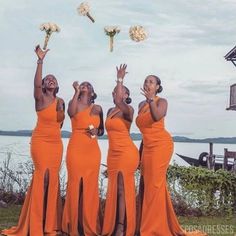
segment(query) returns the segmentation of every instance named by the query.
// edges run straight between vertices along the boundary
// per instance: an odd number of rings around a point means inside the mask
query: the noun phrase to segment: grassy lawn
[[[179,217],[180,222],[184,229],[189,230],[200,230],[206,232],[210,236],[236,236],[236,217],[232,218],[220,217],[198,217],[200,218],[194,217]],[[18,217],[21,207],[22,206],[12,206],[8,208],[1,208],[0,211],[0,230],[17,224]]]
[[[14,205],[8,208],[0,208],[0,230],[13,226],[15,226],[17,224],[20,211],[21,207],[22,206],[16,206]]]
[[[200,230],[205,232],[210,236],[236,236],[236,216],[235,216],[231,218],[223,217],[179,217],[179,220],[183,228],[190,231],[196,230]]]

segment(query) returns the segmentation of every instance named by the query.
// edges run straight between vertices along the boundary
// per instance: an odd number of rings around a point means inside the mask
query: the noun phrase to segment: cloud
[[[160,1],[152,0],[148,1],[134,0],[126,1],[90,0],[91,12],[96,21],[94,25],[85,17],[79,16],[76,11],[79,2],[74,0],[51,2],[44,0],[39,3],[35,0],[20,0],[18,4],[8,1],[0,0],[1,7],[0,11],[1,49],[0,82],[0,126],[10,130],[33,128],[36,117],[34,110],[34,102],[32,97],[33,81],[37,59],[33,50],[37,43],[43,44],[44,34],[38,28],[41,23],[51,21],[57,23],[62,29],[59,34],[54,34],[50,40],[49,45],[50,50],[43,65],[43,74],[52,73],[58,78],[60,87],[60,94],[68,104],[73,94],[72,82],[76,80],[80,81],[89,80],[93,84],[98,95],[96,102],[102,105],[104,112],[113,105],[111,93],[115,85],[116,72],[114,67],[122,63],[127,63],[129,73],[124,82],[130,89],[136,116],[138,103],[145,98],[139,93],[145,77],[149,74],[157,74],[161,78],[164,90],[160,96],[167,97],[169,106],[166,120],[167,128],[174,133],[184,133],[194,136],[221,135],[232,136],[236,133],[232,113],[226,112],[224,108],[228,105],[229,91],[229,85],[235,83],[235,67],[228,62],[223,57],[235,44],[236,29],[234,24],[236,5],[234,1],[226,0],[207,0],[202,4],[196,0],[176,0]],[[147,40],[140,43],[136,43],[130,40],[128,33],[130,25],[141,24],[148,30],[149,36]],[[104,33],[103,27],[107,25],[117,25],[121,26],[121,33],[115,37],[113,54],[109,52],[109,39]],[[64,128],[70,130],[70,121],[67,116]],[[131,131],[139,131],[134,123]],[[8,122],[15,119],[15,113],[19,119],[13,122]],[[209,123],[209,129],[203,128]]]
[[[181,87],[190,93],[196,93],[199,95],[205,95],[218,96],[223,94],[223,96],[228,88],[225,83],[224,81],[214,81],[212,82],[207,81],[199,83],[199,81],[192,81],[182,85]]]

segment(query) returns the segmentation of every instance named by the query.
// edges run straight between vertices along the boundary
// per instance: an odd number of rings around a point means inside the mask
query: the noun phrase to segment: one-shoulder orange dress
[[[116,223],[117,211],[117,189],[118,173],[122,174],[124,186],[125,198],[125,208],[126,221],[125,226],[126,236],[133,236],[135,232],[136,220],[136,205],[135,182],[134,175],[139,163],[139,155],[138,150],[131,138],[129,133],[131,122],[119,117],[113,117],[119,110],[107,117],[105,124],[108,135],[109,145],[108,155],[107,160],[108,170],[108,188],[106,198],[104,218],[103,226],[102,235],[113,235],[117,222]]]
[[[18,225],[9,229],[1,231],[2,235],[21,236],[42,236],[46,235],[54,236],[61,232],[61,217],[62,213],[59,183],[59,173],[63,151],[63,147],[60,130],[61,122],[57,122],[57,113],[56,109],[57,105],[57,98],[46,108],[37,112],[38,119],[36,127],[33,132],[31,140],[31,153],[35,169],[33,175],[32,181],[27,193],[21,212]],[[48,179],[48,184],[46,180],[46,174]]]
[[[81,236],[79,235],[92,236],[99,235],[101,226],[99,220],[99,195],[98,182],[101,157],[101,153],[98,144],[97,138],[92,138],[85,130],[91,125],[98,129],[100,122],[100,117],[97,115],[91,115],[92,105],[78,112],[71,118],[72,128],[72,132],[67,149],[66,163],[67,167],[68,175],[67,190],[62,223],[62,231],[71,236]]]
[[[185,232],[179,224],[173,208],[171,200],[167,187],[166,175],[170,160],[173,153],[173,143],[172,138],[165,128],[164,122],[164,118],[156,122],[152,118],[150,111],[149,104],[145,104],[141,109],[136,119],[136,123],[142,133],[143,139],[143,150],[141,160],[141,170],[144,184],[144,188],[142,204],[141,222],[140,231],[140,236],[150,236],[154,235],[163,236],[180,236],[184,235],[191,236],[189,235],[201,236],[206,234],[199,232]],[[155,101],[157,102],[159,98],[157,97]]]

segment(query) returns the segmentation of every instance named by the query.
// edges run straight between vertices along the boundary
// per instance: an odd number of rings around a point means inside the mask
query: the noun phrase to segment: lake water
[[[0,136],[0,166],[2,161],[6,158],[7,152],[11,152],[12,160],[17,163],[18,162],[23,162],[29,160],[30,156],[30,137],[6,136]],[[176,153],[184,155],[195,158],[198,158],[199,154],[204,151],[209,152],[209,143],[185,143],[175,142],[174,147],[174,152],[172,158],[171,163],[175,162],[180,165],[189,165],[176,155]],[[236,151],[236,144],[214,144],[213,146],[214,154],[224,155],[224,148],[229,148],[227,150]],[[106,159],[108,147],[108,140],[99,140],[99,145],[101,150],[102,156],[102,163],[106,165]],[[64,150],[63,159],[65,159],[66,148],[69,140],[68,138],[63,138]],[[139,147],[141,141],[134,141],[135,145]]]
[[[19,171],[19,164],[31,160],[30,155],[30,137],[6,136],[0,136],[0,168],[3,164],[3,161],[7,158],[7,153],[11,153],[10,169],[17,171]],[[209,152],[209,144],[205,143],[182,143],[178,142],[174,144],[174,152],[171,161],[171,163],[175,162],[179,165],[188,166],[188,164],[175,154],[181,154],[195,158],[198,158],[199,154],[204,151]],[[66,149],[69,139],[67,138],[63,138],[64,149],[62,167],[60,172],[61,180],[61,189],[65,190],[66,186],[67,178],[67,173],[65,163]],[[100,172],[99,185],[100,193],[101,197],[105,197],[106,190],[107,186],[107,179],[103,177],[102,172],[107,168],[101,165]],[[228,148],[230,150],[236,151],[236,144],[214,144],[214,154],[218,154],[223,155],[224,152],[224,148]],[[106,164],[106,160],[108,147],[108,140],[99,140],[99,144],[101,151],[102,155],[102,159],[101,163]],[[141,141],[134,141],[135,145],[139,147]],[[136,185],[138,187],[138,178],[135,179]],[[17,189],[17,185],[13,187]]]

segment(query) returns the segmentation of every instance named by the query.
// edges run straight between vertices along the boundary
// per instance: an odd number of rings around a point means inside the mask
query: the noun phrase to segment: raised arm
[[[146,100],[149,104],[151,114],[154,121],[158,121],[162,119],[165,115],[166,116],[168,104],[166,99],[161,98],[156,102],[152,95],[149,91],[142,89],[142,93],[146,98]]]
[[[77,113],[77,102],[80,94],[80,90],[79,85],[77,81],[76,81],[73,83],[73,87],[75,91],[74,95],[69,103],[68,108],[68,110],[67,111],[69,116],[72,117]]]
[[[126,72],[127,65],[125,64],[121,64],[119,68],[117,67],[116,66],[117,72],[117,84],[115,89],[116,93],[114,100],[115,103],[119,108],[122,112],[125,119],[131,122],[132,122],[133,118],[133,114],[134,112],[132,108],[124,101],[124,91],[123,80],[125,76],[128,72]]]
[[[162,98],[160,98],[157,103],[154,101],[149,102],[150,110],[152,117],[154,121],[158,121],[162,119],[165,115],[166,116],[167,111],[167,107],[168,105],[166,100]]]
[[[49,50],[48,48],[46,51],[43,51],[38,44],[35,49],[35,52],[38,57],[37,66],[35,75],[34,80],[34,97],[36,101],[37,101],[41,100],[43,96],[42,87],[42,70],[43,60],[46,54]]]

